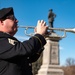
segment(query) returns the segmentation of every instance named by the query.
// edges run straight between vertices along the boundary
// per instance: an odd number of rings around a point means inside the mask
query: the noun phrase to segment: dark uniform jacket
[[[37,60],[40,55],[39,55],[42,51],[41,47],[42,48],[45,44],[46,42],[44,38],[44,37],[38,34],[35,35],[28,40],[23,42],[18,41],[15,37],[13,37],[8,34],[1,32],[0,33],[0,75],[32,75],[32,71],[30,66],[28,65],[31,63]]]

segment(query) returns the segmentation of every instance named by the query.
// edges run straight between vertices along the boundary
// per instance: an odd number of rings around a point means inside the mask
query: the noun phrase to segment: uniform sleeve
[[[10,38],[9,39],[11,40],[6,39],[6,38],[1,40],[0,45],[0,59],[9,59],[16,56],[26,56],[26,57],[36,54],[38,51],[39,53],[39,51],[46,43],[46,41],[43,36],[42,36],[38,34],[34,35],[36,36],[31,37],[28,41],[20,42],[19,41],[15,42]],[[11,43],[11,41],[12,41],[12,42]]]
[[[44,48],[45,47],[41,48],[38,52],[33,55],[29,57],[29,63],[32,63],[38,60],[38,59],[41,55],[42,51],[43,53]]]

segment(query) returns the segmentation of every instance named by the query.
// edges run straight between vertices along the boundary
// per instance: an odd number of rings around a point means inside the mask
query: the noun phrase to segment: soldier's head
[[[53,9],[48,10],[51,11],[53,11]]]
[[[14,15],[14,11],[12,7],[7,7],[9,8],[4,8],[0,9],[0,31],[8,33],[13,36],[15,34],[17,30],[17,25],[18,21],[15,17]]]

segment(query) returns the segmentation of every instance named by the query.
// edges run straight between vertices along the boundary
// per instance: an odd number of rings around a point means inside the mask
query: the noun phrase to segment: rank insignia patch
[[[18,41],[8,38],[9,43],[13,45],[15,45],[15,41],[16,42]]]

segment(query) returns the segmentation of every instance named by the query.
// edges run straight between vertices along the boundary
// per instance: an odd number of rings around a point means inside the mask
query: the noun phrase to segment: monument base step
[[[60,70],[60,66],[56,65],[52,65],[46,66],[48,65],[42,65],[40,69],[41,70],[39,70],[37,75],[64,75],[64,72],[61,68]]]

